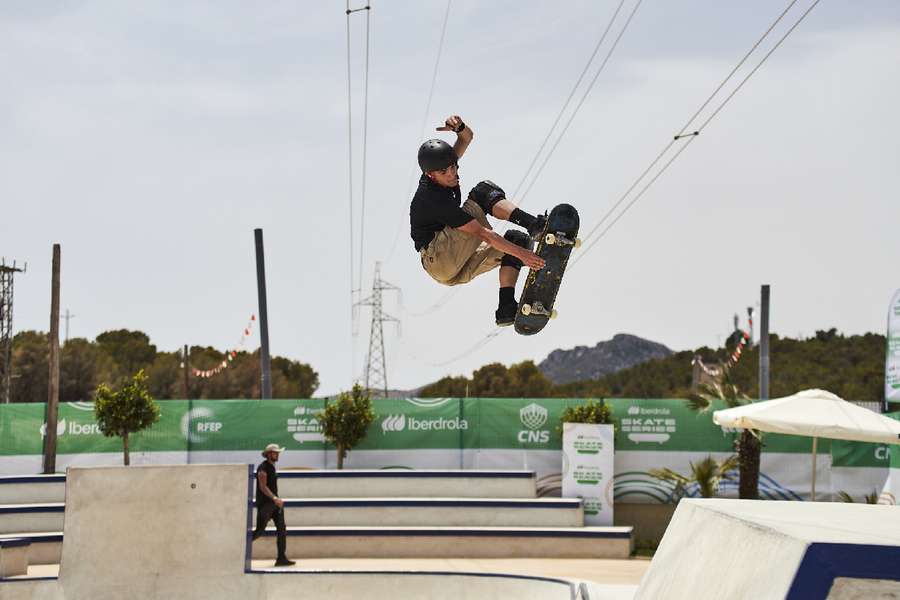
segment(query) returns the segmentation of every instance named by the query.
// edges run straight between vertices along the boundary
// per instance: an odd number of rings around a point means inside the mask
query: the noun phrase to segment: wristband
[[[465,130],[466,126],[466,125],[461,119],[458,127],[454,129],[454,132],[458,134]]]

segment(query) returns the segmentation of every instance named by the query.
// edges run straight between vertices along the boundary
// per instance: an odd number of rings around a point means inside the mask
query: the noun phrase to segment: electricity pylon
[[[12,331],[14,275],[26,271],[22,268],[18,268],[15,261],[11,265],[7,265],[4,259],[0,259],[0,403],[10,403]]]
[[[388,392],[387,370],[383,332],[383,326],[385,322],[395,322],[399,324],[399,320],[384,312],[382,292],[387,291],[395,291],[400,292],[400,288],[382,279],[380,275],[380,262],[376,262],[371,296],[357,303],[358,306],[372,306],[372,315],[368,355],[365,370],[365,387],[373,397],[386,397]]]

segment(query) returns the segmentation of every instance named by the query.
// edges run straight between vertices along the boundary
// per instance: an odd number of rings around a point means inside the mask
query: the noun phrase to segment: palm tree
[[[873,490],[872,494],[864,495],[863,498],[864,503],[869,504],[878,504],[879,494],[878,490]],[[854,503],[855,501],[849,493],[845,491],[838,491],[838,498],[841,502],[848,503]]]
[[[739,463],[739,497],[743,499],[757,499],[760,468],[761,449],[762,445],[760,431],[745,428],[735,443],[735,449]],[[710,384],[701,384],[699,393],[690,397],[687,401],[688,408],[700,414],[706,413],[712,408],[714,401],[719,400],[724,402],[728,408],[740,406],[753,402],[731,380],[729,371],[726,367],[723,371],[721,380]]]
[[[677,502],[685,495],[689,487],[696,484],[701,497],[708,498],[714,497],[722,481],[733,481],[733,477],[729,474],[738,466],[738,456],[732,456],[720,463],[710,456],[708,456],[696,464],[690,462],[691,476],[684,476],[667,468],[650,470],[649,475],[673,485],[673,499]]]

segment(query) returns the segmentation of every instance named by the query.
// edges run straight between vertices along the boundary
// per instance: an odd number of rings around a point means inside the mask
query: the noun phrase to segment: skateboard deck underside
[[[541,331],[550,319],[550,315],[536,314],[533,308],[539,303],[544,310],[551,313],[573,246],[571,245],[547,244],[546,234],[551,233],[575,240],[577,235],[580,223],[577,211],[572,205],[560,204],[555,207],[548,216],[547,225],[540,237],[535,252],[545,260],[545,267],[538,271],[530,270],[520,299],[514,326],[517,333],[524,335],[533,335]],[[533,309],[531,314],[524,314],[522,308],[527,305]]]

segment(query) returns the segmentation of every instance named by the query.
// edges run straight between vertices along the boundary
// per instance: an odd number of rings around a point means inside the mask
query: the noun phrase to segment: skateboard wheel
[[[580,248],[582,244],[582,240],[580,238],[576,238],[574,244],[574,248]]]
[[[525,304],[521,307],[521,311],[523,315],[527,316],[531,314],[531,305],[527,304]]]
[[[547,245],[554,245],[556,242],[556,237],[553,233],[548,233],[547,235],[546,233],[544,240]]]
[[[551,319],[555,319],[556,318],[558,314],[556,310],[552,310],[549,318]]]

